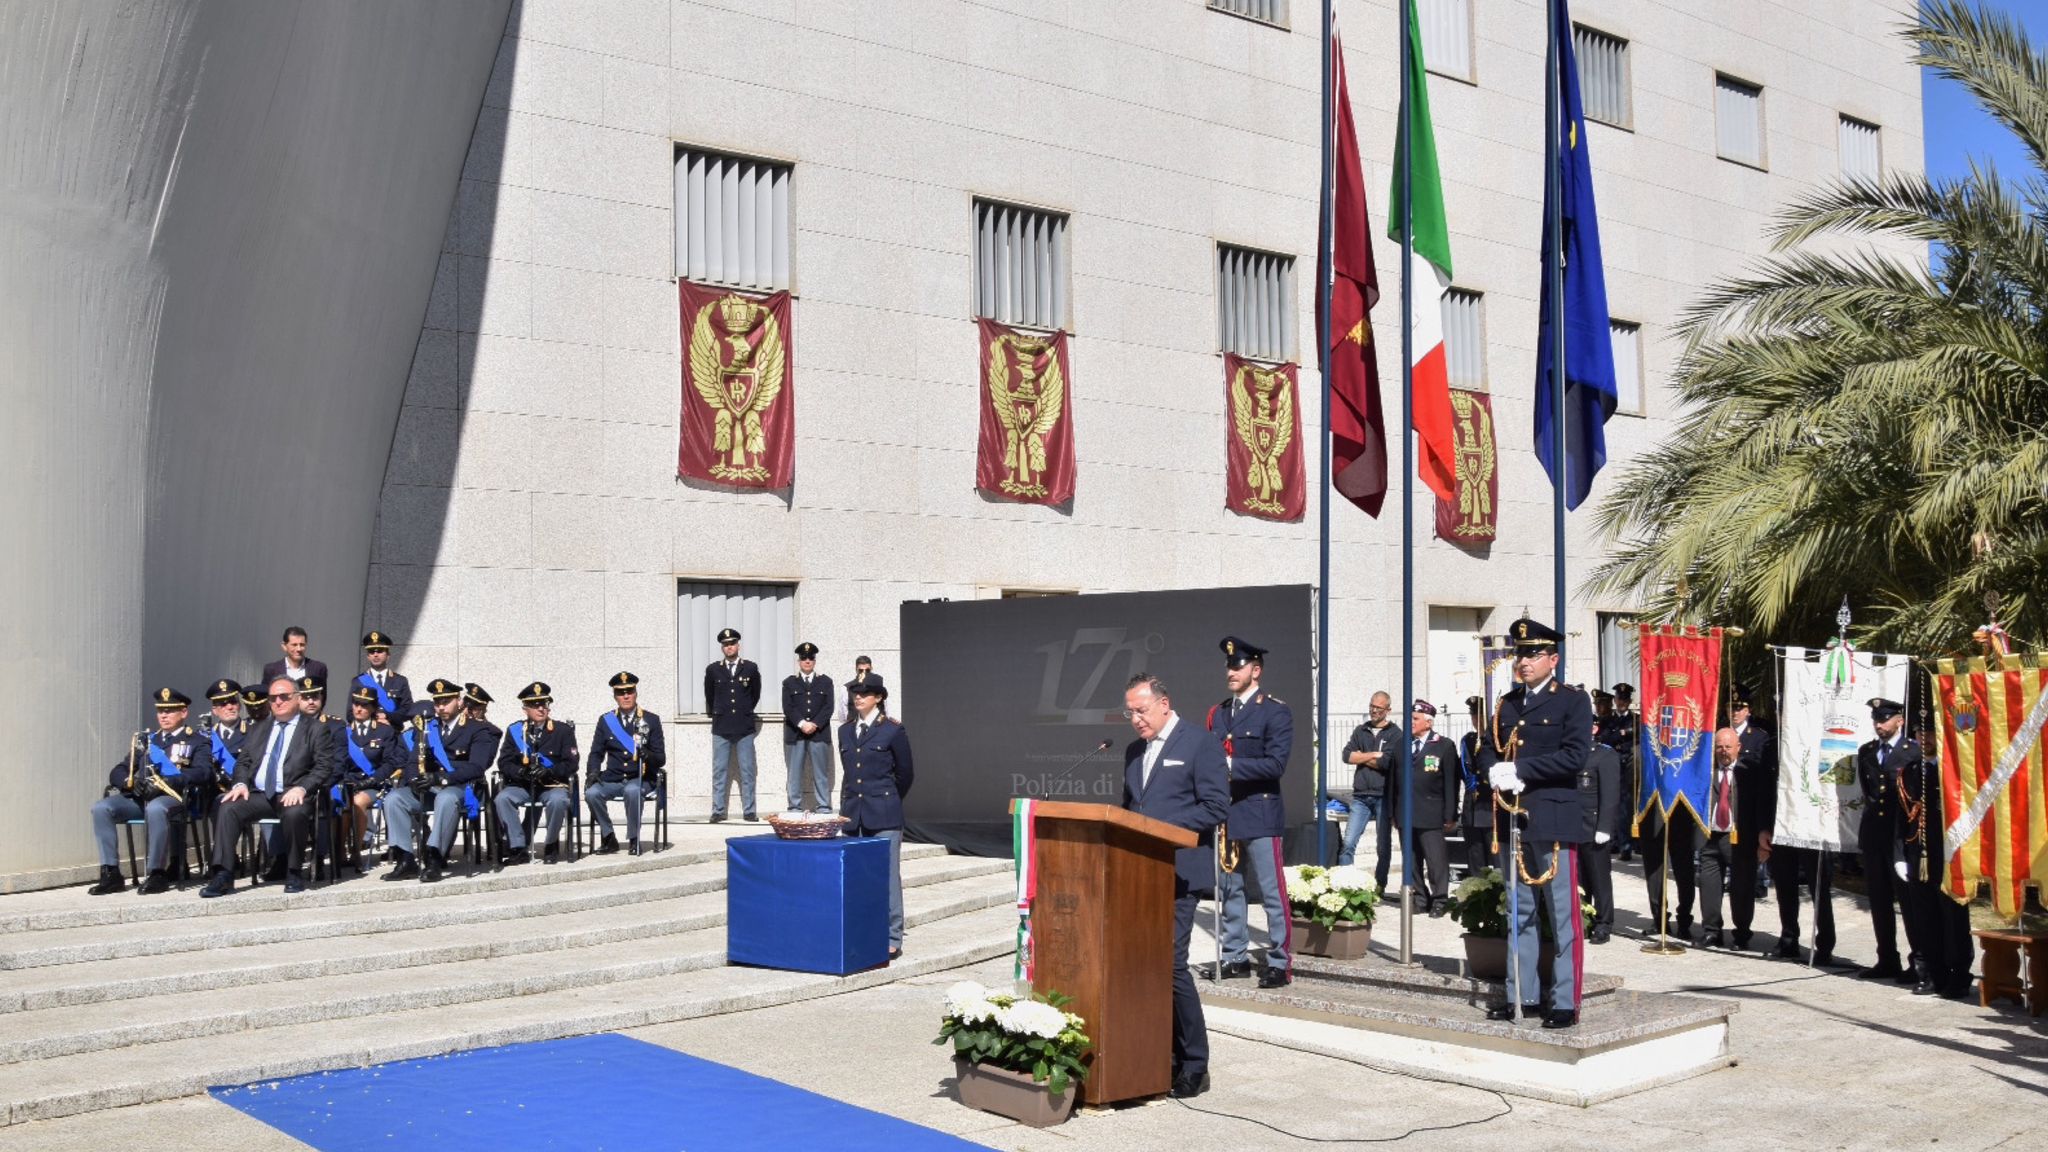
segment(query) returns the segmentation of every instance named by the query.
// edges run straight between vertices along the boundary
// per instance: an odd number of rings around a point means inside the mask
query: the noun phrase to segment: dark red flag
[[[1387,489],[1387,444],[1369,312],[1379,298],[1361,166],[1339,38],[1333,27],[1329,41],[1332,58],[1334,117],[1334,194],[1325,188],[1322,204],[1326,222],[1333,219],[1334,281],[1319,257],[1319,282],[1332,282],[1329,314],[1323,318],[1322,338],[1329,352],[1327,381],[1331,399],[1332,481],[1337,491],[1370,515],[1378,517]]]
[[[682,342],[684,346],[679,475],[744,488],[781,489],[793,484],[793,352],[790,339],[790,295],[785,291],[761,297],[679,281]]]
[[[1498,477],[1496,443],[1489,395],[1461,389],[1448,389],[1455,472],[1454,499],[1447,501],[1438,495],[1435,507],[1436,536],[1463,545],[1487,545],[1497,537]]]
[[[1302,520],[1305,510],[1305,475],[1298,406],[1297,366],[1288,363],[1272,369],[1228,353],[1225,357],[1227,448],[1227,508],[1243,514],[1289,522]]]
[[[1021,332],[986,318],[979,320],[981,352],[981,396],[976,487],[1015,501],[1056,505],[1068,502],[1074,494],[1075,470],[1066,332],[1043,335]]]

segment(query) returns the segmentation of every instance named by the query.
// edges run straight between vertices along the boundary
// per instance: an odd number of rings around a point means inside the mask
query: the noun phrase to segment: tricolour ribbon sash
[[[1035,800],[1020,799],[1013,802],[1013,843],[1015,863],[1016,904],[1019,915],[1014,971],[1014,979],[1027,983],[1032,981],[1035,967],[1031,929],[1031,912],[1036,892],[1037,868],[1034,818]]]

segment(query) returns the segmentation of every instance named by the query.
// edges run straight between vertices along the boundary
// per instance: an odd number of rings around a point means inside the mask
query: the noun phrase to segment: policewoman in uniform
[[[341,850],[356,857],[369,828],[369,814],[375,800],[378,778],[386,772],[384,761],[397,737],[394,728],[380,720],[381,705],[374,689],[356,681],[350,693],[349,717],[340,735],[339,781],[330,787],[333,798],[340,806]]]
[[[1281,783],[1292,746],[1292,709],[1261,689],[1262,659],[1267,650],[1230,635],[1218,643],[1225,656],[1227,686],[1233,695],[1210,710],[1207,727],[1222,740],[1232,801],[1226,823],[1231,868],[1221,872],[1218,895],[1221,908],[1222,977],[1248,976],[1250,938],[1245,877],[1249,875],[1259,890],[1268,928],[1269,946],[1258,986],[1277,989],[1291,981],[1291,913],[1285,888],[1282,853],[1285,822]]]
[[[544,858],[549,865],[558,861],[560,830],[573,805],[571,788],[579,757],[573,725],[551,719],[551,687],[537,680],[522,688],[518,695],[524,710],[524,718],[509,725],[497,759],[501,783],[493,802],[509,851],[503,863],[509,867],[532,862],[523,810],[538,801],[547,819],[547,837]]]
[[[815,805],[811,810],[822,813],[830,808],[831,717],[835,709],[834,684],[830,677],[816,671],[817,645],[804,641],[793,650],[798,659],[798,672],[786,677],[782,686],[782,705],[787,773],[787,812],[803,812],[806,771],[807,767]]]
[[[608,811],[608,800],[623,800],[631,855],[640,854],[639,836],[644,798],[655,793],[666,760],[664,735],[659,717],[637,705],[638,676],[623,670],[609,680],[617,707],[601,716],[593,728],[585,772],[586,785],[584,794],[592,823],[602,837],[597,855],[617,853],[618,843]]]
[[[1586,692],[1560,684],[1556,677],[1562,637],[1556,630],[1525,617],[1511,624],[1517,685],[1503,695],[1479,745],[1480,762],[1499,803],[1521,809],[1518,816],[1502,811],[1496,825],[1504,854],[1512,844],[1508,819],[1520,823],[1521,859],[1504,859],[1502,869],[1517,868],[1513,881],[1520,885],[1508,939],[1522,1005],[1504,1001],[1489,1008],[1488,1019],[1514,1020],[1518,1008],[1525,1018],[1541,1017],[1545,1028],[1568,1028],[1578,1023],[1583,954],[1576,848],[1585,833],[1579,779],[1588,757],[1594,725],[1591,701]],[[1546,981],[1539,974],[1540,918],[1550,922],[1554,951]]]
[[[842,829],[849,836],[879,836],[890,841],[889,956],[893,959],[902,955],[903,909],[900,873],[900,847],[904,823],[903,802],[914,780],[911,747],[904,726],[883,713],[881,706],[889,693],[882,677],[871,673],[853,687],[853,712],[838,731],[842,781],[840,814],[850,822]]]
[[[726,819],[730,762],[737,760],[743,816],[749,822],[757,820],[755,735],[758,727],[757,707],[762,690],[761,675],[756,663],[739,657],[740,633],[729,626],[716,635],[723,656],[706,667],[703,686],[707,713],[712,719],[712,823]]]

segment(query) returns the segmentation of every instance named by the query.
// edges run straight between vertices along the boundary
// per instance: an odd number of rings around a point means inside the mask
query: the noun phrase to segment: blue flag
[[[1563,411],[1566,461],[1564,485],[1566,507],[1576,509],[1587,497],[1594,476],[1605,463],[1604,425],[1617,406],[1617,389],[1590,163],[1566,0],[1552,0],[1552,31],[1556,39],[1562,101],[1562,124],[1558,142],[1558,188],[1561,198],[1565,383]],[[1543,268],[1534,420],[1536,452],[1553,484],[1560,482],[1554,455],[1553,397],[1556,335],[1552,325],[1553,262],[1558,259],[1558,238],[1550,231],[1551,211],[1546,184]]]

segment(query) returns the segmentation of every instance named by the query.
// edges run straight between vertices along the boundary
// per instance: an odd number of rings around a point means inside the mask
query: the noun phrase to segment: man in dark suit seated
[[[262,819],[279,818],[284,846],[281,870],[274,864],[270,879],[283,878],[288,894],[305,890],[301,862],[313,809],[312,802],[335,776],[337,752],[329,728],[317,718],[303,715],[293,681],[278,676],[268,682],[267,699],[270,714],[249,733],[229,791],[221,797],[216,818],[212,877],[201,892],[201,897],[220,897],[232,892],[236,848],[244,828]]]
[[[1159,678],[1142,673],[1127,683],[1124,713],[1139,738],[1127,747],[1123,799],[1124,808],[1201,834],[1198,846],[1178,850],[1175,871],[1175,941],[1173,967],[1173,1097],[1198,1096],[1209,1088],[1206,1024],[1188,960],[1197,901],[1213,891],[1216,873],[1214,831],[1229,812],[1230,792],[1221,743],[1210,733],[1178,717]]]
[[[308,635],[304,628],[294,625],[286,629],[282,637],[281,647],[283,658],[266,663],[260,680],[267,685],[281,677],[295,682],[309,676],[324,683],[328,680],[328,670],[324,662],[307,657]]]

